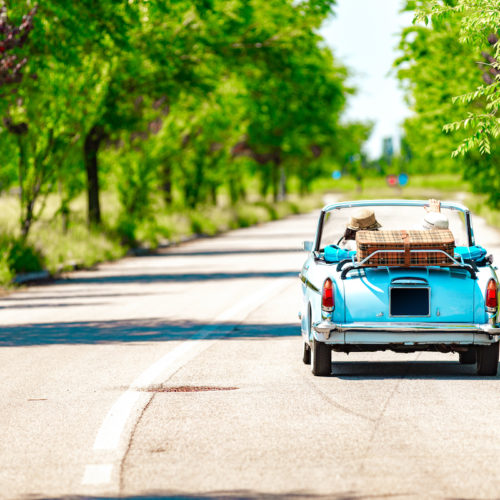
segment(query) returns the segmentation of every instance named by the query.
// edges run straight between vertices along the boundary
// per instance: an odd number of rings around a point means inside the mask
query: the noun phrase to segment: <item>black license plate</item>
[[[430,316],[429,289],[427,288],[412,287],[412,288],[395,287],[391,288],[390,297],[390,316]]]

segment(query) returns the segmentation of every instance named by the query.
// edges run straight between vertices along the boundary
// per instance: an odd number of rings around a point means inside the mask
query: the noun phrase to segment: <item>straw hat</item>
[[[432,229],[440,230],[449,228],[449,222],[447,217],[443,213],[439,212],[429,212],[424,215],[423,228],[425,230],[434,230]]]
[[[375,217],[374,211],[368,208],[358,208],[353,214],[350,219],[349,223],[347,224],[347,228],[355,231],[360,230],[371,230],[380,228],[381,226],[377,221]]]

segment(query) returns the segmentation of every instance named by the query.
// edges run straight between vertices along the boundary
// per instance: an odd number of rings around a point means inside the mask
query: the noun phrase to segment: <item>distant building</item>
[[[392,137],[387,137],[383,139],[383,158],[388,162],[386,163],[391,164],[393,156],[394,156],[394,150],[393,141]]]

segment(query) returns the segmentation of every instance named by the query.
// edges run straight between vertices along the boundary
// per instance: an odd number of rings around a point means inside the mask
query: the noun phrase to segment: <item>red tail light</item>
[[[486,299],[485,304],[487,308],[493,309],[497,309],[498,304],[497,293],[497,285],[495,281],[496,280],[490,279],[487,286],[486,293]]]
[[[323,284],[322,299],[322,310],[325,312],[330,312],[334,310],[335,305],[333,289],[333,285],[331,279],[327,278]]]

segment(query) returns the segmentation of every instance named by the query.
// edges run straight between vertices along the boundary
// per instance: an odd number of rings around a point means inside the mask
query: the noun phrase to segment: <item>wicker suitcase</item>
[[[384,250],[370,257],[363,265],[370,266],[378,265],[385,266],[446,266],[453,265],[453,261],[442,253],[434,250],[441,250],[453,257],[455,244],[453,235],[450,230],[435,230],[429,231],[419,230],[384,231],[358,231],[356,235],[357,251],[357,259],[359,263],[377,250]],[[430,250],[430,252],[414,252],[410,250]],[[401,250],[395,253],[394,250]]]

